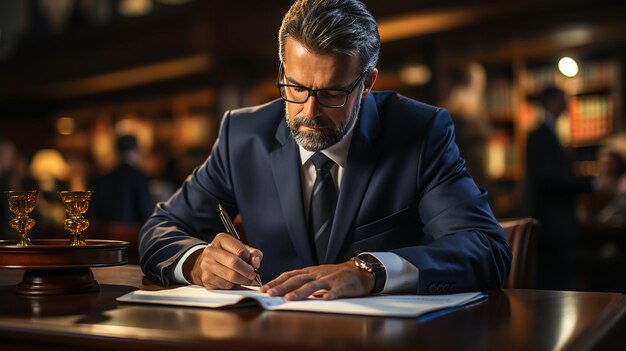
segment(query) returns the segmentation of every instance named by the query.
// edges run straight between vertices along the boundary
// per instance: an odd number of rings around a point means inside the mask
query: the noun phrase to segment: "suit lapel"
[[[338,201],[326,258],[323,263],[332,262],[336,260],[347,235],[355,220],[357,213],[379,157],[379,148],[373,147],[380,130],[380,124],[377,106],[371,93],[363,102],[350,147],[345,171],[339,194]]]
[[[301,166],[298,146],[293,140],[285,123],[281,121],[275,135],[276,139],[276,148],[270,153],[271,167],[278,192],[283,215],[293,244],[304,266],[310,266],[315,264],[304,215],[301,181],[301,176],[300,172]]]

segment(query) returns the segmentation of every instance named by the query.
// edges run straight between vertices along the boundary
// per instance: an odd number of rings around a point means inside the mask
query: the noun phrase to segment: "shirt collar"
[[[353,129],[347,134],[337,143],[321,151],[323,153],[341,167],[345,169],[345,166],[351,141],[353,134],[355,128],[351,128]],[[309,151],[298,145],[300,153],[301,160],[301,164],[304,165],[315,152]]]

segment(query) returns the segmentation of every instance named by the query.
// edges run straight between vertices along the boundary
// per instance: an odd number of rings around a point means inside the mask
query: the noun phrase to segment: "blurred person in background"
[[[610,226],[626,228],[626,171],[618,178],[615,197],[612,200],[600,213],[600,219]]]
[[[448,82],[450,86],[448,93],[442,102],[442,107],[446,108],[453,118],[455,129],[455,141],[459,148],[461,156],[465,161],[468,172],[480,187],[488,190],[487,159],[487,145],[490,129],[484,106],[484,95],[486,83],[486,74],[482,65],[476,62],[471,62],[459,67],[454,67],[448,71]]]
[[[541,289],[569,290],[573,288],[574,270],[573,250],[579,233],[576,216],[576,202],[580,193],[592,191],[591,181],[576,178],[573,172],[573,161],[559,141],[556,130],[556,121],[566,109],[566,96],[563,90],[555,86],[547,86],[540,92],[539,99],[544,111],[543,123],[528,133],[526,157],[526,176],[521,207],[524,215],[529,215],[540,221],[541,232],[537,240],[538,262],[537,283]]]
[[[144,165],[143,169],[146,175],[149,179],[149,190],[154,202],[156,203],[167,200],[174,192],[177,188],[171,180],[168,173],[168,161],[172,158],[166,146],[157,146],[152,152],[144,158]]]
[[[595,193],[585,194],[581,200],[581,205],[579,211],[579,220],[587,225],[596,226],[596,225],[618,227],[626,225],[626,209],[624,201],[624,196],[626,196],[626,161],[619,151],[606,147],[600,149],[598,153],[598,174],[594,180],[596,187]]]
[[[143,223],[153,211],[155,203],[149,191],[149,179],[140,168],[140,153],[139,146],[136,136],[131,134],[117,136],[116,145],[118,164],[111,172],[97,176],[93,180],[90,188],[93,192],[91,198],[89,213],[89,217],[95,221],[100,222]]]

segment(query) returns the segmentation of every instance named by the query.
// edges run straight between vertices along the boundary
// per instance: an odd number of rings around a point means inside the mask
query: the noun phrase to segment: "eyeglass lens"
[[[348,94],[345,91],[328,89],[320,90],[314,92],[305,88],[297,86],[290,86],[289,85],[281,87],[281,95],[288,101],[298,103],[303,103],[307,101],[310,95],[315,95],[320,104],[328,107],[341,106],[345,104],[347,99]]]

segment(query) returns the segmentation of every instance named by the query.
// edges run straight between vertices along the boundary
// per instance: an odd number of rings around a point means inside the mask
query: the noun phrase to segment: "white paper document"
[[[406,294],[378,295],[355,298],[342,298],[334,300],[324,300],[315,298],[299,301],[288,301],[281,297],[272,297],[264,293],[249,289],[243,290],[209,290],[199,286],[185,286],[179,288],[155,291],[138,290],[119,297],[117,301],[142,303],[215,308],[233,306],[247,302],[254,301],[267,310],[283,310],[376,316],[409,317],[417,317],[429,312],[464,306],[473,302],[486,298],[486,294],[478,292],[473,292],[443,295],[412,295]]]

